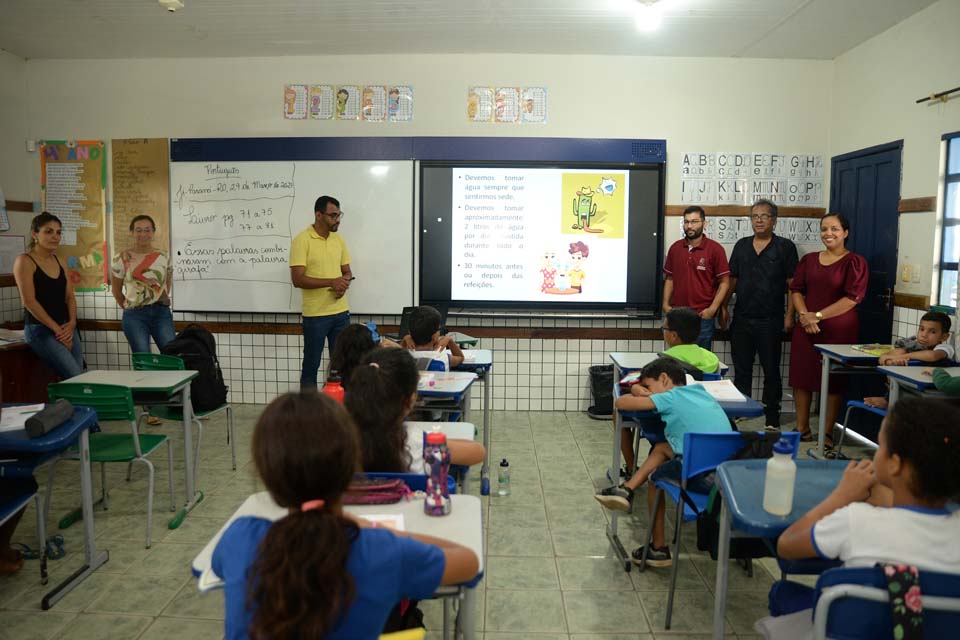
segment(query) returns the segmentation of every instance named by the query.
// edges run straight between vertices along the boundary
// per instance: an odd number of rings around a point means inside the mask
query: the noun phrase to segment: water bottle
[[[448,480],[450,463],[450,454],[445,433],[434,431],[426,434],[423,452],[424,469],[427,476],[426,485],[426,496],[424,502],[424,511],[426,515],[435,516],[448,515],[451,511],[451,500],[449,494]]]
[[[327,379],[327,380],[322,389],[322,393],[327,395],[343,405],[345,393],[341,383],[341,378],[337,370],[331,370]]]
[[[786,516],[791,512],[793,500],[796,474],[796,464],[792,458],[793,448],[787,438],[782,438],[775,444],[773,457],[767,461],[763,499],[762,505],[766,512],[779,516]]]
[[[506,496],[510,494],[510,470],[508,460],[504,457],[500,463],[498,471],[498,490],[497,492],[499,496]]]

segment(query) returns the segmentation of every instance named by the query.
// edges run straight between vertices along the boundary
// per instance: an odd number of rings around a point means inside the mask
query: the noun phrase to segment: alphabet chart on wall
[[[688,204],[727,205],[747,205],[763,197],[784,206],[823,206],[824,163],[822,154],[752,152],[683,152],[681,156],[681,202]]]

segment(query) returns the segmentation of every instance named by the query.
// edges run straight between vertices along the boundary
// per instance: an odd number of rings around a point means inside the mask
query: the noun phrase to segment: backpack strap
[[[899,564],[886,564],[878,563],[877,566],[881,568],[886,579],[889,596],[889,603],[893,625],[893,637],[899,640],[922,640],[924,636],[923,629],[923,612],[918,569],[914,566]]]

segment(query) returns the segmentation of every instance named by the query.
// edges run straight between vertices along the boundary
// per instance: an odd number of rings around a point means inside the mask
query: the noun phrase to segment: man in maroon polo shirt
[[[706,214],[701,206],[691,206],[684,210],[683,221],[684,238],[672,244],[668,251],[663,270],[665,274],[662,308],[665,313],[675,306],[683,306],[693,308],[701,316],[701,330],[695,344],[710,350],[715,328],[715,319],[729,288],[729,267],[725,252],[720,244],[704,236]]]

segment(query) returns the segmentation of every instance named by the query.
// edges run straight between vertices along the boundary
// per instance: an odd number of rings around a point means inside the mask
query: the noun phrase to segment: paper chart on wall
[[[387,106],[387,89],[385,86],[373,85],[363,86],[362,97],[362,120],[370,122],[382,122],[386,120]]]
[[[522,91],[521,120],[524,123],[534,123],[541,124],[546,122],[546,96],[547,92],[544,87],[525,87]]]
[[[754,152],[686,152],[681,154],[681,190],[683,203],[715,205],[747,205],[761,198],[770,200],[778,205],[797,206],[822,206],[824,202],[824,164],[822,154],[810,154]]]
[[[497,87],[495,94],[495,118],[497,123],[515,123],[519,122],[520,116],[520,89],[516,87]]]
[[[467,99],[467,116],[469,121],[476,122],[490,122],[493,120],[495,103],[494,98],[494,89],[490,87],[475,86],[477,87],[469,87]]]
[[[310,85],[310,115],[311,119],[320,120],[329,120],[333,119],[334,111],[334,89],[332,85]]]
[[[339,85],[336,90],[335,105],[336,118],[339,120],[358,120],[360,117],[361,99],[361,88],[357,85]]]
[[[387,113],[389,120],[393,122],[408,122],[413,120],[413,88],[409,86],[398,85],[389,87]]]
[[[307,85],[301,84],[288,84],[284,86],[284,119],[306,119],[308,110],[308,89]]]

